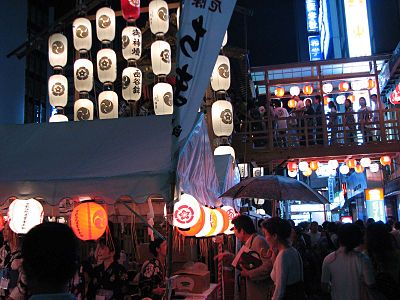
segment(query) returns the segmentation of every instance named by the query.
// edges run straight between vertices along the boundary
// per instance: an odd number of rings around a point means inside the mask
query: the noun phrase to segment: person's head
[[[359,103],[361,107],[365,107],[366,105],[366,99],[364,97],[360,97],[359,99]]]
[[[282,219],[278,217],[274,217],[269,219],[262,223],[264,235],[270,247],[278,247],[276,246],[281,245],[288,246],[288,240],[291,234],[292,230],[290,223],[286,220]]]
[[[372,218],[368,218],[366,222],[366,224],[367,226],[373,223],[375,223],[375,220]]]
[[[372,94],[370,97],[371,100],[375,102],[377,101],[377,94]]]
[[[25,272],[28,288],[32,294],[45,293],[54,293],[65,292],[69,282],[77,270],[78,264],[78,242],[71,228],[64,224],[58,223],[43,223],[32,228],[26,235],[23,242],[21,252],[23,260],[23,268]]]
[[[335,109],[336,111],[336,106],[334,102],[335,101],[329,101],[328,106],[330,109]]]
[[[395,221],[391,218],[387,220],[387,225],[388,225],[392,228],[394,225]]]
[[[160,238],[156,238],[155,240],[150,242],[149,246],[149,250],[153,255],[155,257],[160,257],[158,258],[165,257],[166,257],[167,249],[167,241],[164,239]]]
[[[354,224],[357,225],[360,229],[364,230],[365,228],[365,226],[363,220],[359,219],[355,221]]]
[[[296,227],[295,223],[292,219],[288,219],[288,221],[291,225],[293,229],[294,228]]]
[[[382,222],[376,222],[367,226],[366,233],[366,248],[370,256],[379,259],[383,259],[388,252],[393,251],[394,247],[393,246],[393,236],[389,232],[386,225]]]
[[[305,101],[305,105],[306,107],[310,107],[312,104],[311,99],[310,98],[306,98]]]
[[[352,108],[352,104],[351,100],[347,98],[345,101],[345,106],[346,110],[350,108]]]
[[[316,95],[314,99],[314,104],[317,105],[321,104],[321,99],[320,95]]]
[[[339,244],[343,247],[344,247],[346,252],[349,252],[361,244],[362,240],[362,233],[360,229],[357,225],[349,223],[341,224],[337,232]]]
[[[245,242],[249,236],[255,233],[256,231],[254,224],[252,220],[249,216],[245,215],[239,215],[232,220],[232,223],[234,227],[234,231],[235,235],[241,242]]]
[[[120,252],[116,251],[115,247],[111,239],[101,238],[97,241],[97,246],[95,252],[96,261],[99,263],[102,263],[106,261],[113,261],[116,257],[115,258],[116,253]]]
[[[312,221],[314,222],[311,222],[310,229],[311,232],[313,233],[317,233],[318,231],[318,223],[316,221]]]
[[[334,222],[329,222],[327,226],[327,231],[331,234],[336,233],[338,228],[338,225]]]

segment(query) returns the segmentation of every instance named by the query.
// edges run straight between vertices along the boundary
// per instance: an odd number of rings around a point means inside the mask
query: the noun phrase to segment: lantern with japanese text
[[[63,67],[66,65],[68,56],[68,43],[67,39],[63,34],[59,33],[55,33],[50,36],[48,40],[48,50],[49,62],[52,67]]]
[[[298,96],[300,93],[300,88],[297,86],[292,86],[290,89],[290,95],[293,96]]]
[[[76,91],[81,92],[88,92],[92,90],[93,86],[93,64],[90,60],[86,59],[79,59],[75,61],[74,66],[74,83]]]
[[[228,225],[228,229],[224,231],[224,235],[225,234],[229,235],[234,233],[233,228],[234,227],[231,221],[235,218],[238,214],[233,207],[224,205],[220,208],[223,210],[227,213],[229,221]]]
[[[140,0],[121,0],[121,7],[122,15],[125,20],[129,22],[132,22],[138,19],[140,15]]]
[[[225,100],[217,100],[212,105],[212,125],[215,135],[219,137],[224,136],[230,136],[233,131],[233,110],[232,105],[229,101]]]
[[[313,93],[313,89],[312,85],[305,85],[303,88],[303,93],[306,95],[311,95]]]
[[[295,99],[290,99],[288,102],[288,107],[293,109],[294,108],[296,107],[297,103]]]
[[[122,75],[122,95],[125,101],[137,101],[141,98],[142,82],[142,74],[141,70],[135,67],[128,67],[123,70]]]
[[[197,223],[193,226],[187,229],[183,229],[179,228],[177,229],[179,233],[180,233],[184,236],[194,236],[200,232],[204,226],[205,220],[205,214],[204,209],[201,205],[200,207],[200,217]]]
[[[8,211],[8,220],[10,228],[12,231],[18,234],[25,234],[32,228],[37,225],[42,223],[43,219],[43,207],[40,202],[34,199],[23,200],[21,199],[15,199],[10,205]]]
[[[216,156],[221,155],[231,155],[235,161],[235,152],[233,148],[231,146],[227,145],[220,145],[222,146],[218,146],[214,151],[214,155]]]
[[[341,165],[339,168],[339,172],[344,175],[347,175],[348,174],[350,170],[348,166],[345,164]]]
[[[328,94],[332,92],[333,90],[333,85],[330,83],[325,83],[324,85],[323,83],[322,89],[325,94]]]
[[[94,202],[85,202],[80,204],[74,208],[71,214],[70,221],[71,227],[76,236],[80,239],[85,241],[90,240],[96,240],[100,238],[104,233],[108,225],[108,218],[106,210],[100,205]]]
[[[350,87],[349,83],[347,82],[340,82],[338,87],[339,91],[344,92],[348,91]]]
[[[134,26],[128,26],[123,29],[122,34],[122,52],[124,59],[129,60],[136,60],[140,59],[142,50],[142,35],[141,31],[138,27]]]
[[[49,119],[49,123],[67,122],[68,122],[68,118],[64,115],[59,113],[57,114],[52,115]]]
[[[80,121],[93,120],[94,111],[93,102],[88,99],[79,99],[75,101],[74,106],[74,121]]]
[[[97,72],[99,80],[103,83],[108,82],[113,82],[116,80],[117,72],[117,65],[116,54],[113,49],[106,48],[98,51],[97,56]]]
[[[173,92],[172,87],[170,84],[161,82],[162,83],[157,83],[153,88],[153,101],[155,113],[157,115],[161,115],[172,114],[173,112]]]
[[[53,75],[49,77],[48,85],[49,101],[52,106],[55,107],[64,107],[67,105],[68,97],[68,82],[66,77],[62,75]]]
[[[352,168],[354,169],[357,164],[357,161],[354,159],[350,159],[346,162],[347,166],[351,169]]]
[[[390,156],[383,156],[380,158],[380,162],[382,166],[387,166],[391,164],[391,160]]]
[[[288,162],[287,165],[287,169],[290,171],[296,171],[298,170],[298,166],[296,162]]]
[[[219,55],[215,64],[211,77],[211,86],[214,91],[228,90],[230,87],[231,80],[230,75],[230,63],[229,59],[225,56],[221,55]]]
[[[89,20],[85,18],[79,18],[74,20],[72,27],[73,31],[73,40],[74,46],[77,51],[88,51],[91,49],[92,43],[92,31],[91,24]]]
[[[285,93],[285,89],[282,87],[277,87],[274,92],[275,96],[279,97],[283,97]]]
[[[363,157],[365,158],[361,158],[360,162],[361,163],[359,164],[365,168],[369,167],[371,164],[371,159],[367,157]]]
[[[171,49],[170,44],[166,42],[161,40],[156,40],[158,41],[153,42],[151,46],[151,60],[153,72],[156,75],[167,75],[170,73],[171,69]]]
[[[364,167],[362,165],[358,164],[357,164],[354,169],[356,173],[363,173],[364,171]]]
[[[98,102],[99,108],[98,107],[99,117],[101,119],[113,119],[118,118],[118,95],[113,91],[104,91],[99,94],[98,98]]]
[[[97,10],[96,15],[96,28],[97,38],[103,43],[109,43],[114,40],[115,36],[116,21],[115,20],[115,13],[113,9],[106,7],[104,7]]]
[[[149,3],[149,20],[151,32],[154,34],[158,34],[160,33],[164,34],[168,32],[169,26],[169,14],[168,5],[165,1],[161,0],[154,0]]]
[[[375,88],[376,85],[375,80],[371,79],[368,79],[368,89],[372,89]]]
[[[173,225],[179,228],[186,229],[190,228],[196,225],[199,220],[201,216],[201,209],[200,205],[196,199],[192,196],[188,194],[182,194],[179,201],[174,204]]]
[[[319,165],[319,162],[317,161],[311,161],[309,165],[310,169],[314,171],[318,169]]]

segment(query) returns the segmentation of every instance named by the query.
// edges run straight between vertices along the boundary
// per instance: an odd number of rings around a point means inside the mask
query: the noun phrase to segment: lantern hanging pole
[[[157,237],[162,239],[165,240],[165,237],[153,227],[147,222],[147,220],[135,211],[123,201],[120,199],[116,200],[123,205],[131,212],[136,216],[144,223],[145,223],[147,227],[153,231],[156,235]]]

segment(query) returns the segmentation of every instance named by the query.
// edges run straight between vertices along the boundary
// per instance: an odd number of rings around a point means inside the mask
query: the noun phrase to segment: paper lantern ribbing
[[[218,146],[214,151],[214,155],[216,156],[221,155],[226,155],[230,154],[233,158],[234,161],[235,159],[235,152],[233,148],[231,146],[227,145],[220,145],[222,146]]]
[[[290,89],[290,95],[293,96],[298,96],[300,93],[300,88],[297,86],[292,86]]]
[[[149,3],[149,16],[150,28],[152,33],[155,34],[161,33],[164,34],[168,31],[169,27],[169,14],[168,5],[165,1],[161,0],[154,0]]]
[[[107,213],[104,208],[100,205],[94,202],[87,202],[80,204],[73,209],[70,220],[71,227],[76,236],[80,239],[85,241],[90,240],[96,240],[100,238],[104,233],[108,225],[108,218]]]
[[[227,91],[230,87],[231,80],[230,67],[230,62],[229,60],[226,56],[220,55],[217,58],[217,60],[212,72],[211,78],[210,80],[212,89],[215,91]]]
[[[279,97],[283,97],[285,93],[285,89],[282,87],[277,87],[274,92],[275,96]]]
[[[383,166],[387,166],[391,164],[391,160],[390,156],[383,156],[380,158],[380,162]]]
[[[167,75],[170,73],[171,69],[171,49],[170,44],[164,41],[159,40],[154,42],[153,42],[151,46],[151,58],[153,73],[156,75]]]
[[[43,207],[40,202],[34,199],[30,199],[26,200],[16,199],[10,204],[8,212],[8,220],[10,228],[12,231],[18,234],[25,234],[32,228],[37,225],[42,223],[43,219]]]
[[[49,119],[49,123],[68,122],[68,118],[65,115],[61,114],[56,114],[52,116]]]
[[[106,7],[104,7],[97,10],[96,15],[96,28],[97,38],[102,42],[110,42],[114,40],[115,36],[116,21],[115,20],[115,13],[113,9]]]
[[[188,194],[182,194],[179,201],[174,204],[173,225],[179,228],[187,229],[193,227],[199,220],[201,216],[201,209],[200,205],[196,199],[192,196]]]
[[[184,230],[179,228],[177,229],[179,233],[180,233],[184,236],[194,236],[200,232],[204,226],[205,220],[205,214],[204,209],[201,205],[200,209],[201,211],[200,217],[197,223],[193,226],[188,229],[189,230]]]
[[[68,81],[66,77],[62,75],[52,75],[49,79],[48,84],[48,88],[49,100],[50,104],[54,107],[64,107],[67,105],[68,97]]]
[[[74,84],[76,91],[81,92],[88,92],[92,90],[93,86],[93,64],[90,60],[86,59],[79,59],[74,62]]]
[[[322,89],[325,94],[328,94],[332,92],[333,90],[333,85],[330,83],[325,83],[324,85],[323,83]]]
[[[140,100],[141,96],[142,86],[142,74],[141,70],[135,67],[128,67],[123,70],[122,75],[122,95],[125,101],[136,101]]]
[[[172,114],[173,112],[173,92],[172,87],[170,84],[166,83],[157,83],[153,88],[153,103],[156,116],[157,115],[161,115]]]
[[[132,22],[138,19],[140,15],[140,0],[121,0],[121,5],[122,15],[125,20],[129,22]]]
[[[229,101],[225,100],[218,100],[213,103],[212,108],[212,125],[215,135],[219,137],[224,136],[230,136],[233,131],[233,110],[232,105]]]
[[[92,43],[92,31],[91,24],[89,20],[85,18],[79,18],[74,20],[72,27],[73,31],[73,40],[74,46],[77,51],[88,51],[91,49]]]
[[[78,99],[74,104],[74,121],[80,121],[93,120],[93,114],[94,109],[93,102],[88,99]]]
[[[350,86],[348,82],[340,82],[339,87],[338,87],[340,91],[345,92],[349,90]]]
[[[99,108],[98,110],[100,119],[113,119],[118,118],[118,95],[113,91],[104,91],[99,94],[98,98],[98,102]]]
[[[66,65],[68,56],[68,43],[67,39],[64,35],[59,33],[55,33],[50,36],[48,40],[48,50],[49,62],[52,67],[63,67]]]
[[[297,101],[294,99],[292,99],[288,101],[288,107],[291,108],[295,108],[297,105]]]
[[[140,59],[142,50],[142,35],[141,31],[138,27],[134,26],[128,26],[123,29],[122,34],[122,52],[124,59],[129,60],[136,60]]]
[[[303,93],[306,95],[311,95],[313,91],[313,87],[310,85],[305,85],[303,88]]]
[[[108,82],[113,82],[116,80],[117,74],[117,65],[116,54],[113,49],[105,48],[107,49],[102,49],[98,51],[97,56],[97,72],[99,80],[103,83]]]

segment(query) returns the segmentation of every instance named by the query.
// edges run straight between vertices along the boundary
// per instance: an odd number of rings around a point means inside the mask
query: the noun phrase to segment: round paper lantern
[[[287,165],[287,169],[290,171],[297,171],[298,167],[297,163],[295,162],[288,162]]]
[[[306,169],[306,170],[302,172],[304,176],[308,177],[309,176],[312,174],[312,170],[310,168]]]
[[[289,169],[288,174],[288,176],[293,178],[297,176],[297,171],[290,171]]]
[[[223,218],[223,223],[222,221],[223,226],[220,232],[220,233],[224,233],[225,231],[229,229],[230,222],[230,218],[227,212],[224,210],[220,208],[216,208],[221,214]]]
[[[363,173],[364,171],[364,167],[362,165],[358,164],[357,164],[354,169],[356,173]]]
[[[68,119],[65,115],[61,114],[55,114],[49,118],[49,123],[68,122]]]
[[[339,166],[339,164],[337,160],[329,160],[328,163],[329,168],[332,169],[337,169]]]
[[[76,91],[81,92],[88,92],[92,90],[93,86],[93,65],[91,61],[87,59],[79,59],[74,62],[74,83]]]
[[[199,237],[203,237],[210,232],[211,228],[211,209],[205,206],[202,206],[203,212],[204,210],[205,221],[202,228],[201,229],[195,236],[201,238]]]
[[[137,101],[141,98],[142,84],[142,74],[141,70],[135,67],[128,67],[123,70],[122,75],[122,94],[123,98],[127,101]]]
[[[371,79],[368,79],[368,89],[372,89],[375,88],[376,85],[375,80]]]
[[[303,93],[306,95],[311,95],[313,92],[313,87],[310,85],[305,85],[303,88]]]
[[[98,107],[99,117],[101,119],[113,119],[118,118],[118,95],[113,91],[104,91],[99,94],[98,98],[98,102],[99,108]]]
[[[391,160],[390,156],[383,156],[380,158],[380,162],[383,166],[387,166],[391,164]]]
[[[63,34],[59,33],[55,33],[50,36],[48,40],[48,50],[49,62],[52,67],[63,67],[66,65],[68,56],[68,44],[67,39]]]
[[[194,236],[200,232],[204,226],[205,220],[205,214],[204,209],[201,205],[200,209],[201,211],[199,221],[193,226],[188,229],[189,230],[184,230],[179,228],[177,229],[179,233],[180,233],[184,236]]]
[[[353,94],[350,95],[346,98],[349,99],[353,104],[355,102],[356,98]]]
[[[18,234],[25,234],[32,228],[37,225],[42,223],[43,219],[43,207],[40,202],[34,199],[30,199],[26,200],[16,199],[10,204],[8,212],[8,220],[10,228],[12,231]]]
[[[222,214],[219,210],[215,209],[212,209],[211,212],[211,229],[209,233],[205,235],[206,237],[218,235],[218,234],[222,233],[222,230],[224,226],[224,219]]]
[[[121,0],[121,5],[122,15],[125,20],[129,22],[132,22],[138,19],[140,15],[140,0]]]
[[[347,82],[340,82],[339,85],[339,91],[344,92],[348,91],[350,87],[349,83]]]
[[[318,169],[319,165],[319,162],[317,161],[311,161],[309,165],[310,169],[314,171]]]
[[[346,162],[347,166],[351,169],[352,168],[354,169],[357,164],[357,161],[354,159],[350,159]]]
[[[360,165],[364,167],[365,168],[369,167],[371,164],[371,159],[367,157],[365,157],[360,160]]]
[[[349,167],[345,164],[344,164],[340,166],[339,171],[340,173],[344,175],[348,174],[350,170],[349,171]]]
[[[201,209],[200,205],[196,199],[192,196],[188,194],[182,194],[179,201],[174,204],[173,225],[179,228],[187,229],[192,227],[196,225],[199,220],[201,216]]]
[[[171,49],[169,43],[159,40],[154,42],[153,42],[151,46],[151,58],[153,73],[156,75],[167,75],[170,73],[171,69]]]
[[[325,83],[324,85],[323,83],[322,89],[325,94],[328,94],[332,92],[333,90],[333,85],[330,83]]]
[[[223,39],[221,48],[222,48],[227,44],[228,36],[228,32],[226,31]]]
[[[169,13],[168,6],[166,2],[162,0],[154,0],[149,3],[149,19],[151,32],[154,34],[162,33],[163,34],[167,33],[167,32],[169,28]]]
[[[123,29],[122,34],[122,52],[124,59],[129,60],[136,60],[140,59],[142,50],[142,34],[139,28],[135,26],[128,26]]]
[[[48,85],[49,101],[52,106],[55,107],[64,107],[67,105],[68,97],[68,81],[66,77],[62,75],[53,75],[49,77]]]
[[[378,172],[380,168],[379,169],[379,164],[377,163],[372,163],[369,167],[370,172],[374,173]]]
[[[233,207],[224,205],[224,206],[220,208],[225,211],[227,214],[229,219],[228,230],[227,228],[224,232],[224,234],[231,235],[229,234],[234,234],[233,227],[234,227],[231,221],[235,218],[238,214]]]
[[[308,162],[305,161],[301,161],[299,164],[299,170],[303,172],[309,168]]]
[[[91,24],[89,20],[85,18],[79,18],[75,19],[72,26],[73,32],[73,40],[74,46],[77,51],[88,51],[91,49],[92,43],[92,31]]]
[[[71,227],[76,236],[80,239],[85,241],[90,240],[96,240],[100,238],[104,233],[108,225],[108,218],[106,210],[100,205],[94,202],[86,202],[80,204],[74,208],[71,214],[70,221]]]
[[[336,102],[339,104],[343,104],[345,103],[346,97],[344,95],[340,95],[336,97]]]
[[[288,107],[293,109],[294,108],[296,107],[297,103],[298,102],[294,99],[292,99],[288,101]]]
[[[97,56],[97,72],[99,80],[103,83],[108,82],[113,82],[116,80],[117,72],[117,65],[116,54],[113,49],[105,48],[107,49],[102,49],[98,51]]]
[[[285,89],[282,87],[277,87],[274,92],[275,94],[275,96],[280,97],[284,96],[285,93]]]
[[[156,116],[157,115],[161,115],[172,114],[173,112],[173,92],[172,87],[170,84],[166,83],[157,83],[153,88],[153,103]]]
[[[290,95],[293,96],[298,96],[300,93],[300,88],[297,86],[292,86],[290,89]]]
[[[114,40],[115,36],[116,21],[115,20],[115,13],[113,9],[106,7],[104,7],[97,10],[96,15],[96,28],[97,38],[102,42],[110,42]]]
[[[228,90],[230,87],[230,81],[231,83],[230,74],[230,63],[229,59],[225,56],[221,55],[218,55],[216,63],[212,72],[212,75],[210,80],[212,89],[215,91]]]
[[[74,104],[74,121],[80,121],[93,120],[94,110],[93,102],[88,99],[78,99]]]
[[[222,146],[218,146],[214,151],[214,155],[226,155],[230,154],[233,158],[234,161],[235,159],[235,152],[233,148],[231,146],[227,145],[220,145]]]
[[[232,105],[229,101],[225,100],[217,100],[212,105],[212,125],[215,135],[219,137],[224,136],[230,136],[233,131],[233,110]]]

